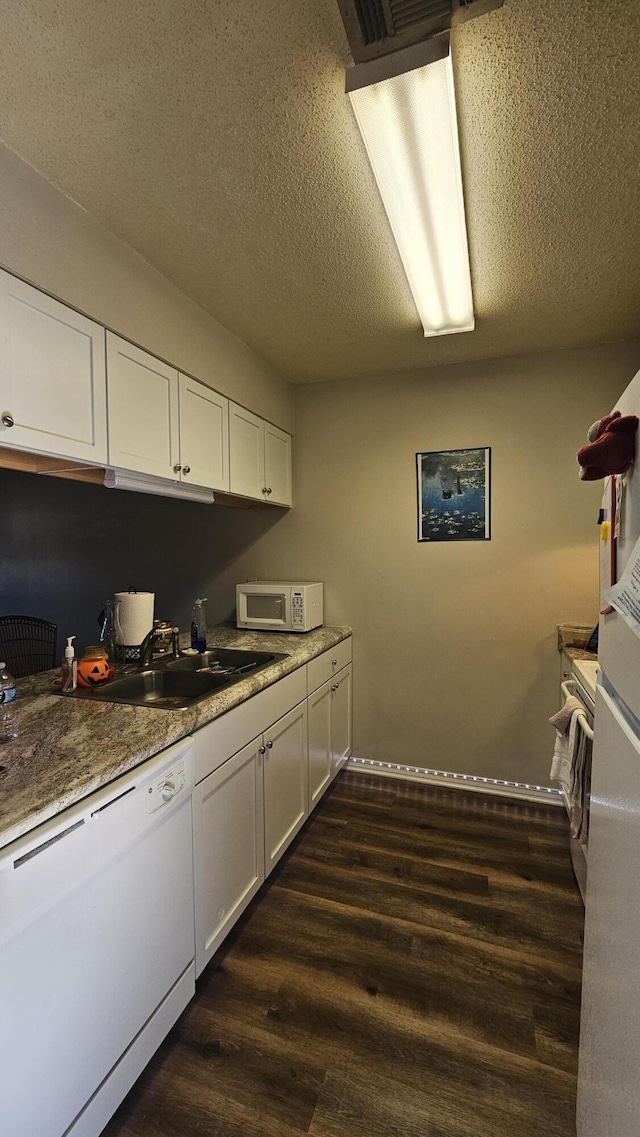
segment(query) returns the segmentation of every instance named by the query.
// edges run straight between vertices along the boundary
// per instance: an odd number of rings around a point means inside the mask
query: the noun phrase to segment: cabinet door
[[[308,789],[309,813],[313,809],[331,782],[333,771],[331,740],[331,709],[333,697],[331,682],[327,682],[308,698],[308,779],[309,785]]]
[[[103,328],[59,302],[5,272],[0,271],[0,415],[13,420],[13,425],[0,424],[0,445],[8,445],[99,464],[107,462],[106,380],[105,375],[105,333]]]
[[[196,974],[200,973],[258,889],[264,879],[264,826],[261,739],[257,739],[231,758],[195,787],[193,800],[194,829],[196,953]]]
[[[307,711],[306,700],[286,715],[265,733],[264,782],[265,814],[265,868],[268,875],[306,819],[307,811],[308,759]]]
[[[229,430],[228,399],[198,381],[179,374],[179,399],[181,480],[190,484],[228,491],[229,487]]]
[[[264,423],[265,469],[265,484],[267,499],[271,504],[291,506],[292,502],[291,457],[291,436],[268,422]]]
[[[252,498],[264,500],[264,420],[234,403],[229,403],[230,492]]]
[[[351,753],[352,739],[352,665],[350,664],[339,673],[331,686],[332,701],[331,706],[331,743],[333,775],[345,764]]]
[[[109,440],[109,464],[115,467],[177,480],[180,472],[174,469],[179,461],[178,372],[150,354],[107,332],[107,372]]]

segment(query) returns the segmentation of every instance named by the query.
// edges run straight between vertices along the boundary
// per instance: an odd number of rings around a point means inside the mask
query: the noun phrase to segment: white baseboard
[[[559,790],[540,786],[415,767],[392,763],[378,761],[351,756],[348,763],[348,769],[384,776],[396,778],[493,795],[563,807],[563,799]]]

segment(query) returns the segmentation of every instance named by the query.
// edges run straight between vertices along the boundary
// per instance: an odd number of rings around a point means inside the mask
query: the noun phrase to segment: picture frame
[[[477,447],[452,450],[416,452],[418,542],[436,543],[462,541],[485,541],[491,539],[490,492],[491,468],[491,447]]]

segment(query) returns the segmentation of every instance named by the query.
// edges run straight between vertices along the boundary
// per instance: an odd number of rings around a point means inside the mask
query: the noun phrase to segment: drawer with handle
[[[307,694],[311,694],[349,663],[352,659],[352,638],[350,636],[311,661],[307,665]]]

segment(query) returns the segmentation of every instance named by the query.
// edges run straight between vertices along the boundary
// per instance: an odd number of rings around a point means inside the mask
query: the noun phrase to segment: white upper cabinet
[[[180,374],[179,381],[180,447],[181,481],[196,485],[225,491],[229,491],[229,416],[227,399],[200,382]]]
[[[230,436],[230,492],[274,504],[290,506],[292,502],[291,489],[291,436],[235,403],[229,403]]]
[[[100,464],[107,461],[107,431],[104,329],[89,319],[0,269],[0,444]]]
[[[215,391],[51,297],[0,269],[0,445],[80,462],[141,473],[284,506],[291,506],[291,436]]]
[[[230,443],[230,492],[257,499],[263,499],[264,475],[264,420],[232,402],[229,405]]]
[[[108,414],[109,434],[109,464],[115,467],[178,480],[180,472],[179,420],[178,401],[178,371],[112,333],[107,331]]]
[[[267,500],[272,504],[291,506],[292,502],[291,473],[291,436],[287,433],[265,421],[264,427],[265,485]]]

